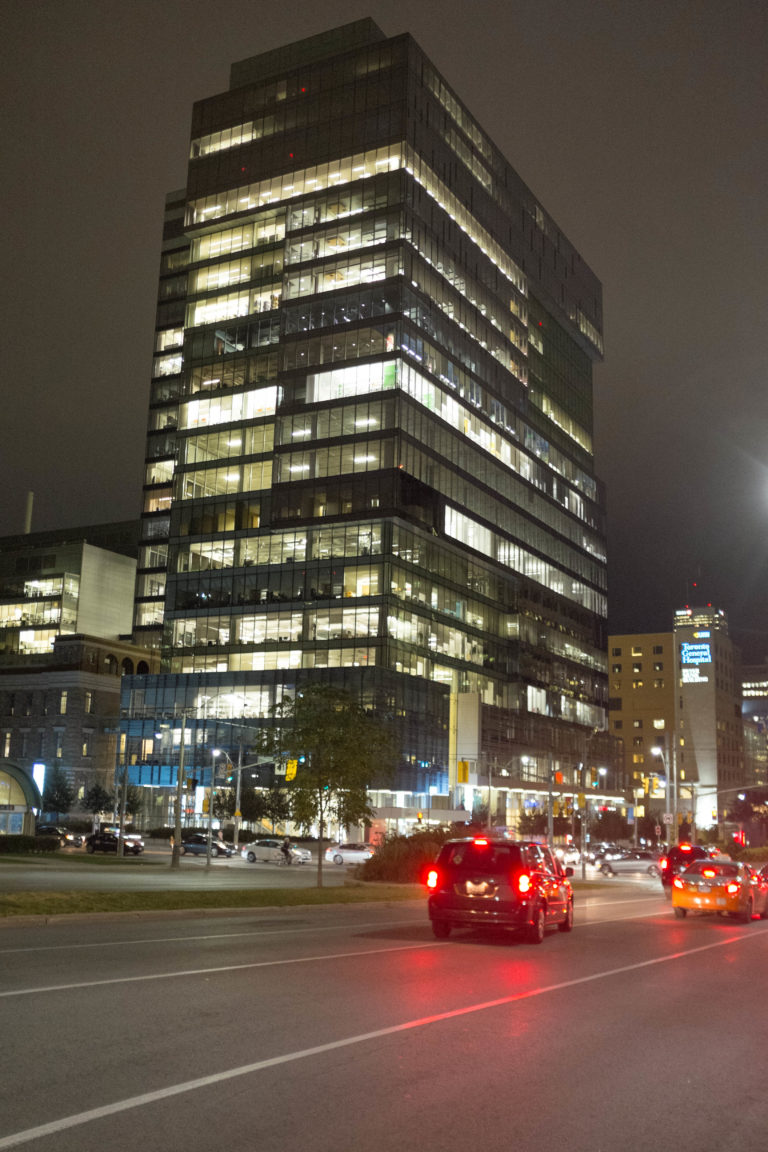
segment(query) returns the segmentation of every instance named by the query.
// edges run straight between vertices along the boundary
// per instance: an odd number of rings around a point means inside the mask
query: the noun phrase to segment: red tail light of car
[[[439,873],[437,869],[432,868],[427,872],[426,879],[426,885],[428,889],[433,890],[437,888],[439,881]]]
[[[684,881],[678,877],[675,877],[673,881],[673,886],[674,886],[680,889],[684,889]]]
[[[526,895],[532,890],[532,877],[527,873],[523,872],[518,875],[517,880],[517,886],[518,890],[521,895]]]
[[[740,891],[741,885],[736,882],[730,882],[727,886],[726,890],[729,895],[736,895]]]
[[[668,861],[666,857],[661,857],[659,864],[661,870],[664,871],[668,868]]]

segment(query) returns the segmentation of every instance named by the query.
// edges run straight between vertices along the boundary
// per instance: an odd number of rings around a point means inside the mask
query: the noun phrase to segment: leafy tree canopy
[[[59,766],[54,766],[46,774],[42,799],[43,812],[66,814],[74,804],[75,798],[75,792],[65,772]]]
[[[81,806],[83,810],[91,813],[95,816],[99,813],[111,810],[114,805],[114,796],[99,784],[93,784],[85,793],[81,801]]]
[[[318,884],[322,884],[323,843],[329,824],[337,821],[342,828],[370,820],[372,815],[367,790],[371,780],[392,777],[399,757],[398,741],[391,722],[370,713],[348,692],[329,684],[316,684],[299,690],[276,711],[277,726],[268,738],[272,752],[285,761],[297,760],[296,776],[289,784],[292,817],[304,830],[317,825],[319,836]]]

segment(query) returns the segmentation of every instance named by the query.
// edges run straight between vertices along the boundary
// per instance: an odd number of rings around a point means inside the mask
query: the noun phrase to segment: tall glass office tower
[[[162,647],[164,674],[126,682],[127,731],[122,747],[138,782],[172,782],[174,768],[155,737],[157,715],[185,712],[194,735],[191,755],[205,772],[206,750],[238,717],[256,725],[283,692],[317,679],[342,685],[401,725],[403,760],[393,792],[441,794],[491,778],[499,792],[530,788],[585,761],[585,748],[606,726],[606,581],[604,496],[593,469],[591,364],[601,356],[601,286],[589,268],[410,35],[387,37],[368,19],[234,64],[229,89],[194,106],[186,190],[168,197],[161,267],[135,623],[136,640]]]

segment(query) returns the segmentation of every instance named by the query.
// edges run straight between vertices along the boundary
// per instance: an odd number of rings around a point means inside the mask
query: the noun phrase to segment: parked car
[[[117,853],[119,840],[118,834],[111,831],[103,831],[90,834],[86,838],[85,843],[86,851],[91,854],[97,851]],[[123,854],[131,854],[138,855],[144,851],[144,843],[142,839],[133,833],[124,837],[123,842]]]
[[[208,847],[208,834],[203,832],[196,832],[183,837],[180,848],[181,854],[207,855]],[[230,857],[236,854],[235,845],[213,837],[211,844],[211,857],[216,858],[223,856]]]
[[[603,875],[609,876],[620,874],[646,875],[652,877],[657,877],[661,875],[660,860],[658,855],[650,850],[637,849],[626,853],[618,857],[606,858],[600,863],[600,870]]]
[[[263,839],[247,845],[241,850],[241,856],[251,863],[259,861],[279,864],[283,864],[285,859],[282,851],[283,839]],[[291,864],[297,864],[311,863],[312,857],[309,850],[292,843],[291,848]]]
[[[361,863],[371,858],[375,852],[375,845],[363,843],[344,843],[329,846],[325,852],[325,861],[339,865]]]
[[[704,858],[696,860],[685,869],[674,876],[672,883],[672,903],[675,916],[682,918],[690,911],[713,912],[736,917],[746,923],[750,923],[754,915],[759,915],[762,920],[768,918],[768,880],[746,864],[729,860]]]
[[[36,836],[57,837],[62,847],[68,846],[81,847],[84,841],[84,836],[78,833],[73,832],[63,827],[54,825],[42,825],[37,828],[36,832]]]
[[[491,927],[521,930],[531,943],[542,943],[547,927],[556,925],[562,932],[571,932],[573,925],[573,889],[568,877],[573,875],[573,868],[562,866],[547,846],[484,836],[447,841],[442,847],[436,861],[427,872],[428,911],[433,933],[439,939],[447,938],[455,927]]]

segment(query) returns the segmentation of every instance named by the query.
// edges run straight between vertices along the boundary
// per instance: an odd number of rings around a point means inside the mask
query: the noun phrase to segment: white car
[[[345,843],[328,846],[325,853],[325,860],[338,865],[363,863],[374,855],[375,848],[372,844],[358,843]]]
[[[580,863],[581,856],[580,849],[573,845],[567,845],[555,848],[555,853],[564,865],[574,865]]]
[[[264,839],[245,846],[241,851],[241,856],[251,863],[259,861],[279,864],[283,864],[285,860],[282,850],[283,840],[279,839]],[[291,844],[291,864],[298,864],[310,863],[312,858],[308,849]]]

